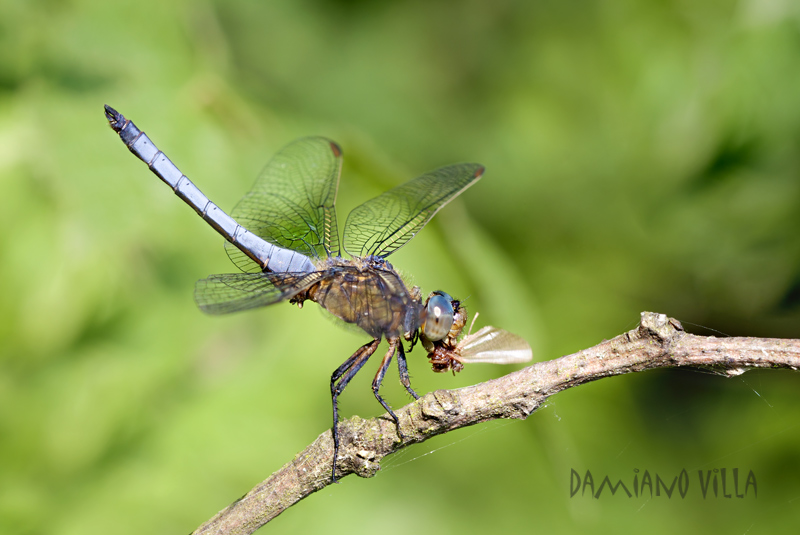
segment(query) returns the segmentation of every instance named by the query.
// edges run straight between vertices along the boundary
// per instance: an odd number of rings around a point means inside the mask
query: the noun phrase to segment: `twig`
[[[788,368],[796,370],[800,367],[800,340],[752,338],[721,338],[692,335],[684,332],[681,323],[662,314],[643,312],[638,328],[574,354],[534,365],[491,381],[455,390],[437,390],[396,411],[405,439],[399,440],[394,422],[385,415],[367,420],[353,417],[340,423],[341,444],[337,472],[340,478],[353,473],[363,477],[372,477],[379,469],[382,458],[409,445],[452,430],[495,419],[526,419],[551,396],[563,390],[605,377],[657,368],[684,367],[711,367],[729,376],[739,375],[749,368]],[[330,469],[333,453],[332,437],[329,429],[278,471],[196,530],[194,534],[250,534],[300,500],[330,484]]]

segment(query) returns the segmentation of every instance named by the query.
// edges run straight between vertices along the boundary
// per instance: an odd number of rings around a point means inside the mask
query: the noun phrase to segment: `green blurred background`
[[[228,317],[205,317],[191,301],[195,279],[235,269],[224,254],[220,238],[123,147],[101,113],[106,102],[136,122],[220,206],[229,210],[251,185],[262,165],[282,146],[303,135],[324,135],[338,141],[346,153],[339,198],[340,219],[366,199],[431,168],[464,160],[486,165],[485,177],[445,209],[391,261],[426,291],[440,288],[465,299],[482,320],[526,336],[540,361],[571,353],[635,327],[641,310],[667,313],[702,334],[800,338],[800,5],[795,0],[394,2],[331,0],[133,2],[0,0],[0,450],[0,534],[187,533],[278,468],[330,426],[329,373],[366,340],[364,335],[338,328],[312,305],[300,311],[286,304]],[[602,380],[558,395],[526,422],[496,422],[443,435],[388,459],[375,479],[348,478],[295,506],[264,529],[289,532],[363,533],[610,532],[792,532],[800,520],[800,375],[783,371],[754,371],[734,379],[689,370],[651,372]],[[688,497],[570,497],[570,469],[630,481],[637,468],[671,479],[685,468],[692,476]],[[695,471],[725,467],[755,472],[758,498],[701,498]],[[510,367],[471,366],[457,376],[433,374],[417,350],[409,358],[417,392],[472,384],[507,373]],[[355,379],[341,399],[342,414],[369,417],[381,413],[369,387],[376,362]],[[383,391],[395,408],[408,402],[392,368]]]

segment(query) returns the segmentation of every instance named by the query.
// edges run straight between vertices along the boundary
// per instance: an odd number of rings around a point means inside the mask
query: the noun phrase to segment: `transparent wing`
[[[322,279],[323,272],[301,273],[241,273],[212,275],[196,282],[194,295],[197,305],[204,313],[216,315],[230,313],[270,305],[290,298]]]
[[[342,160],[342,151],[333,141],[320,137],[301,138],[282,149],[264,168],[250,192],[244,196],[230,214],[240,225],[269,242],[314,258],[340,255],[335,205]],[[226,250],[231,260],[242,270],[248,272],[258,272],[261,268],[232,244],[226,243]]]
[[[458,356],[457,360],[466,363],[485,363],[506,364],[526,362],[532,360],[532,351],[528,343],[521,337],[507,331],[490,326],[485,326],[475,333],[468,335],[458,343],[455,351]]]
[[[379,196],[372,199],[357,207],[349,214],[344,227],[343,240],[344,249],[352,256],[362,256],[371,255],[386,257],[407,243],[417,232],[423,228],[439,209],[479,179],[484,171],[483,165],[475,164],[458,164],[435,170],[394,188]]]

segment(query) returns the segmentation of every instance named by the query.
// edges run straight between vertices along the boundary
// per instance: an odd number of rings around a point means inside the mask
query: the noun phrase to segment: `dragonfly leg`
[[[333,411],[333,426],[334,452],[332,468],[331,481],[335,484],[336,463],[338,456],[339,445],[338,424],[338,397],[344,390],[349,382],[367,361],[377,348],[381,339],[375,339],[361,347],[339,367],[333,373],[331,379],[331,392]]]
[[[419,330],[415,330],[410,340],[410,344],[408,352],[412,352],[414,347],[419,340]]]
[[[389,344],[389,348],[382,361],[378,371],[373,381],[372,386],[373,392],[376,398],[393,419],[397,427],[398,436],[403,440],[404,437],[400,429],[400,424],[399,419],[382,397],[379,395],[379,389],[386,372],[391,362],[392,357],[396,351],[397,347],[401,345],[399,338],[396,337],[388,340]]]
[[[411,387],[406,358],[404,349],[401,342],[398,346],[397,360],[400,379],[401,383],[406,389],[411,396],[415,399],[419,399],[419,396]]]

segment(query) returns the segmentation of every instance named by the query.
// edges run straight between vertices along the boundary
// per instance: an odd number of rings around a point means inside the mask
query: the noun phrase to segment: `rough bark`
[[[679,322],[662,314],[643,312],[637,328],[585,350],[550,361],[541,362],[491,381],[455,390],[437,390],[396,411],[405,438],[400,439],[393,421],[386,415],[366,420],[355,416],[340,423],[341,446],[336,474],[340,478],[354,473],[363,477],[371,477],[378,471],[382,458],[409,445],[452,430],[495,419],[525,419],[543,405],[547,398],[563,390],[605,377],[656,368],[687,367],[711,368],[730,376],[738,375],[750,368],[788,368],[796,370],[800,367],[800,340],[752,338],[722,338],[692,335],[685,332]],[[195,534],[250,534],[291,506],[312,493],[329,485],[333,448],[331,431],[327,430],[293,459],[241,498],[220,512],[196,530]]]

